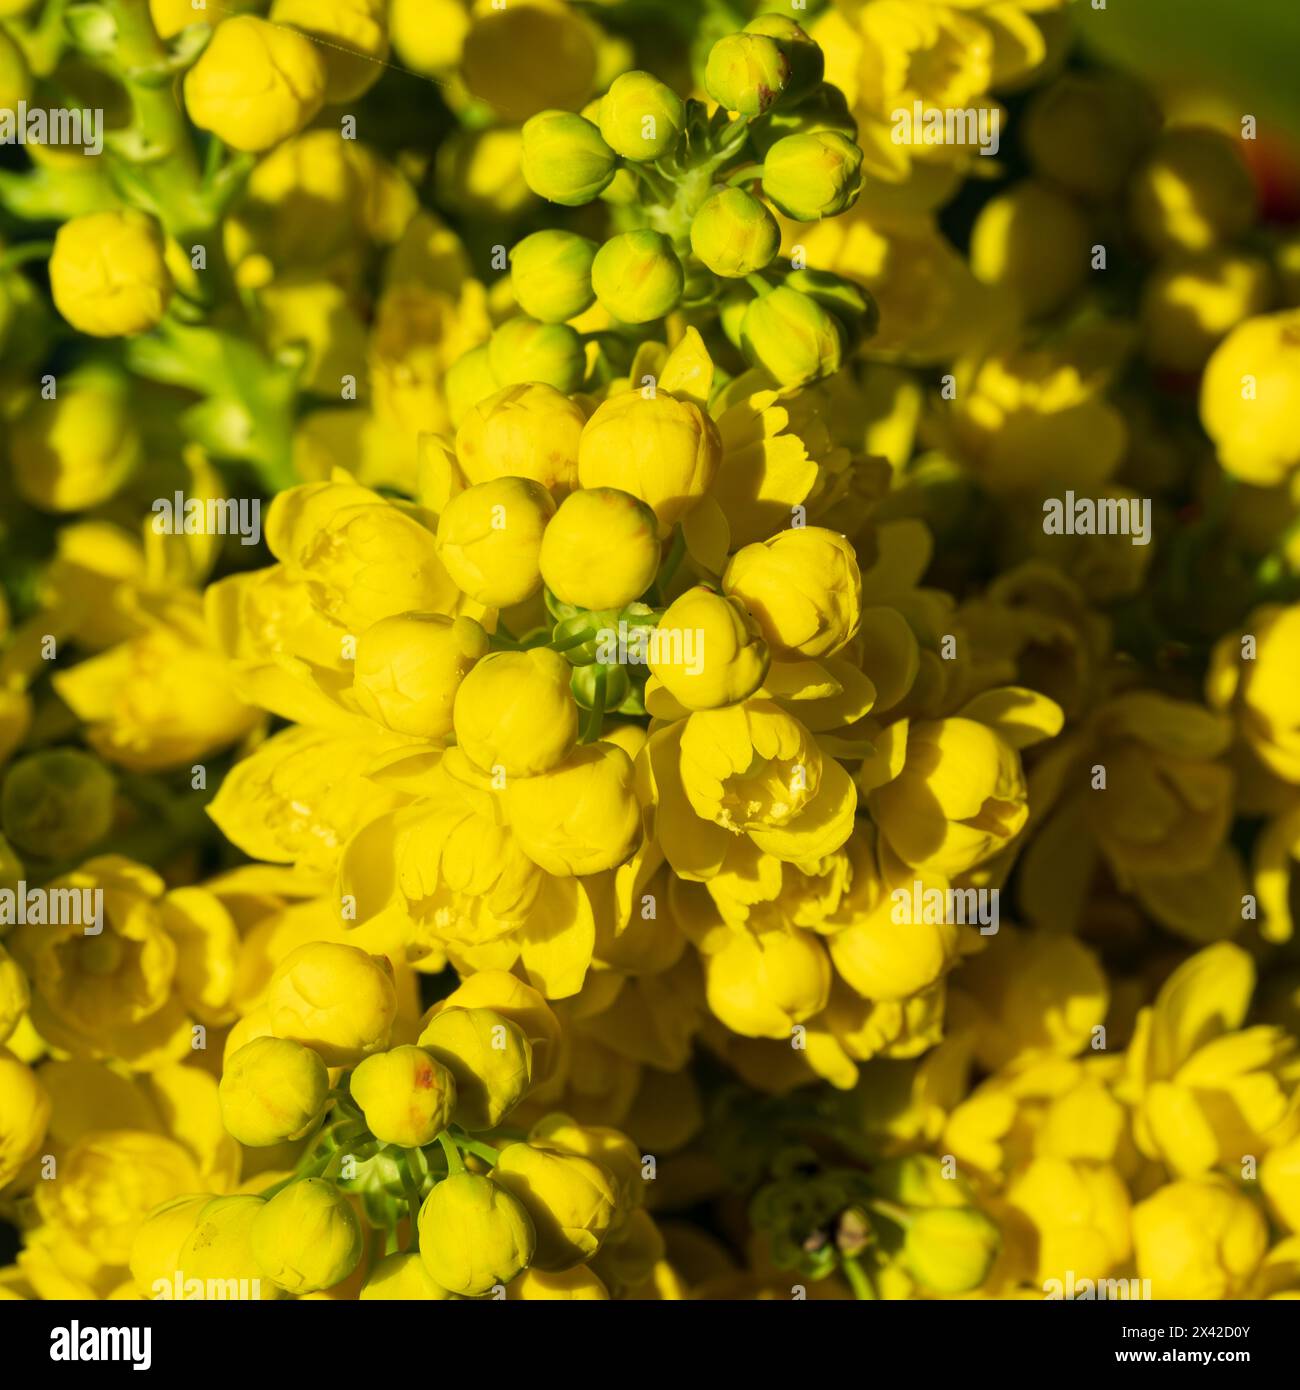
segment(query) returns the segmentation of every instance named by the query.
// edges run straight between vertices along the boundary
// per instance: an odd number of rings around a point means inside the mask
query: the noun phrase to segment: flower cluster
[[[0,136],[0,280],[0,1257],[0,1296],[355,1299],[1300,1297],[1300,699],[1299,191],[1294,130],[1218,101],[1079,58],[1088,6],[1060,0],[839,0],[821,5],[572,6],[560,0],[272,0],[193,10],[186,0],[0,1]]]

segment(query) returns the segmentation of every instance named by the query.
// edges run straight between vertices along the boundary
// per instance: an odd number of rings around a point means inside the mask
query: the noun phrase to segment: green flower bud
[[[0,815],[6,837],[22,852],[53,859],[76,859],[108,833],[112,822],[116,783],[112,775],[97,758],[80,750],[68,748],[35,753],[14,763],[5,779],[0,802]]]
[[[465,1172],[448,1176],[431,1190],[418,1215],[420,1257],[432,1279],[448,1291],[470,1297],[483,1296],[498,1284],[507,1284],[532,1262],[536,1239],[533,1223],[519,1199],[487,1177]]]
[[[761,34],[737,33],[718,40],[710,50],[705,73],[705,87],[711,97],[726,109],[750,117],[762,115],[780,98],[792,78],[790,60],[773,39]]]
[[[517,301],[526,314],[543,323],[562,323],[584,312],[596,299],[591,284],[591,266],[597,250],[596,242],[571,232],[553,229],[533,233],[517,243],[510,253],[512,287]]]
[[[819,131],[812,133],[787,136],[779,140],[768,150],[763,162],[763,193],[786,215],[799,221],[809,222],[841,214],[853,205],[861,189],[863,152],[853,141],[834,131]]]
[[[585,372],[585,351],[579,334],[565,323],[546,323],[521,315],[507,321],[494,331],[488,345],[489,363],[494,376],[505,386],[541,382],[567,395],[576,390],[581,383]]]
[[[486,1008],[449,1008],[433,1017],[419,1036],[418,1045],[443,1064],[456,1080],[455,1122],[470,1131],[490,1129],[498,1125],[530,1089],[532,1075],[532,1047],[520,1028],[501,1014]]]
[[[219,1099],[224,1127],[240,1142],[252,1147],[263,1147],[302,1137],[317,1123],[323,1112],[330,1087],[326,1067],[318,1054],[294,1041],[267,1036],[257,1038],[236,1050],[226,1061],[219,1088]]]
[[[832,375],[841,365],[844,351],[843,332],[835,316],[809,296],[783,286],[751,301],[742,321],[740,331],[742,350],[751,365],[765,369],[782,386],[799,386]]]
[[[878,306],[873,296],[856,282],[830,272],[806,268],[790,272],[784,279],[785,286],[807,295],[833,314],[844,331],[846,346],[851,349],[875,332],[879,318]]]
[[[719,323],[724,335],[735,349],[742,350],[741,327],[753,297],[746,287],[738,285],[729,290],[721,299],[718,306]]]
[[[458,1296],[445,1289],[432,1278],[419,1254],[394,1253],[379,1261],[369,1273],[359,1295],[360,1301],[440,1301],[455,1300]]]
[[[835,131],[856,142],[858,126],[841,89],[823,82],[808,98],[796,106],[788,106],[784,103],[770,114],[767,120],[751,127],[751,141],[763,157],[776,141],[790,135]]]
[[[492,370],[488,345],[483,344],[460,356],[447,372],[443,380],[443,387],[452,424],[457,427],[473,407],[500,389],[502,385],[496,378]]]
[[[916,1211],[908,1226],[903,1249],[903,1261],[911,1276],[926,1290],[940,1294],[959,1294],[978,1288],[987,1276],[997,1252],[1000,1238],[997,1226],[980,1211],[972,1207],[937,1207]]]
[[[780,249],[780,229],[768,209],[754,196],[739,188],[728,188],[711,196],[696,213],[691,225],[690,240],[695,255],[716,275],[737,278],[762,270],[774,259]]]
[[[615,319],[628,324],[644,323],[666,316],[680,301],[684,286],[684,270],[668,237],[652,230],[641,229],[615,236],[606,242],[597,253],[592,268],[592,283],[600,303]]]
[[[613,179],[599,195],[601,200],[613,206],[630,206],[640,203],[642,186],[640,181],[630,168],[624,166],[617,170]]]
[[[599,127],[604,140],[620,155],[634,161],[654,160],[670,152],[676,144],[685,123],[685,107],[680,97],[667,85],[648,73],[634,70],[620,75],[612,84],[600,104]]]
[[[292,1294],[310,1293],[337,1285],[352,1273],[361,1257],[363,1241],[359,1223],[347,1198],[333,1184],[319,1177],[294,1181],[264,1204],[253,1218],[251,1229],[252,1253],[265,1277]]]
[[[591,201],[607,187],[616,173],[617,157],[593,123],[572,112],[548,110],[531,117],[522,128],[522,167],[525,181],[533,192],[550,201],[569,206],[578,206]]]
[[[456,1100],[456,1083],[448,1069],[420,1047],[403,1045],[365,1059],[353,1070],[350,1092],[364,1114],[368,1129],[382,1142],[413,1149],[433,1142],[448,1125]]]
[[[824,54],[819,44],[794,20],[778,13],[767,13],[758,16],[745,26],[744,33],[766,36],[773,40],[789,63],[790,75],[783,97],[783,105],[800,101],[822,83],[825,69]]]

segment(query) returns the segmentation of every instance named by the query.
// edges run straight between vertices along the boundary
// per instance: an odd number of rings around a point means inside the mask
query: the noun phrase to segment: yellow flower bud
[[[1132,1215],[1133,1242],[1138,1275],[1151,1281],[1153,1297],[1160,1299],[1229,1299],[1246,1297],[1250,1282],[1268,1246],[1268,1227],[1259,1207],[1220,1176],[1171,1182],[1134,1207]]]
[[[448,370],[443,380],[443,389],[447,404],[448,416],[454,426],[458,428],[471,408],[502,388],[492,369],[488,345],[482,344],[461,356]]]
[[[51,1112],[51,1099],[32,1069],[5,1050],[0,1049],[0,1189],[4,1188],[39,1150],[44,1139]]]
[[[182,1292],[192,1280],[201,1281],[204,1298],[213,1283],[220,1283],[233,1296],[245,1295],[255,1290],[262,1299],[271,1300],[282,1296],[279,1288],[267,1278],[254,1254],[253,1241],[254,1226],[267,1204],[262,1197],[254,1195],[233,1195],[213,1198],[203,1206],[191,1231],[181,1244],[176,1271],[181,1277]],[[169,1270],[165,1276],[172,1283],[175,1277]]]
[[[357,642],[352,691],[362,712],[391,730],[417,737],[440,740],[452,731],[454,698],[464,677],[489,650],[489,637],[476,620],[429,613],[408,613],[385,618],[366,629]]]
[[[752,694],[764,683],[770,664],[770,653],[758,624],[739,600],[701,586],[694,586],[674,601],[660,620],[649,644],[649,667],[654,676],[688,709],[707,710],[734,704]]]
[[[1199,371],[1221,339],[1241,322],[1267,310],[1273,295],[1271,267],[1262,258],[1231,250],[1214,250],[1198,255],[1172,258],[1155,268],[1142,287],[1141,318],[1147,357],[1157,365],[1181,372]]]
[[[379,1141],[407,1148],[417,1148],[433,1142],[448,1125],[456,1103],[456,1082],[448,1069],[420,1047],[404,1045],[362,1060],[351,1076],[351,1094],[364,1113],[367,1126]]]
[[[584,487],[568,495],[548,525],[541,544],[540,569],[549,590],[566,605],[595,610],[620,608],[640,597],[653,581],[661,558],[656,514],[637,497],[614,487]]]
[[[622,157],[635,161],[647,161],[657,159],[669,153],[676,144],[685,123],[685,107],[680,97],[667,85],[649,73],[633,70],[618,76],[600,102],[599,127],[604,140]]]
[[[380,1260],[370,1271],[359,1295],[360,1301],[447,1301],[457,1297],[432,1279],[419,1253],[394,1253]]]
[[[971,233],[971,270],[985,284],[1011,291],[1027,316],[1043,316],[1062,306],[1082,283],[1088,273],[1090,240],[1088,224],[1073,201],[1047,184],[1026,179],[984,205]]]
[[[330,1081],[324,1063],[316,1053],[291,1040],[263,1036],[244,1045],[225,1062],[219,1090],[222,1118],[227,1131],[246,1146],[261,1147],[303,1137],[318,1123],[326,1104]]]
[[[644,501],[655,513],[664,536],[708,491],[720,465],[723,447],[714,421],[692,402],[679,400],[661,389],[648,398],[635,389],[611,397],[598,408],[582,430],[578,451],[578,478],[584,488],[608,487],[621,489]]]
[[[783,107],[799,103],[823,82],[825,70],[825,59],[821,46],[794,20],[779,13],[760,13],[744,27],[744,33],[762,35],[773,40],[789,63],[790,77],[783,93]]]
[[[115,779],[98,759],[77,749],[59,748],[32,754],[14,763],[7,772],[0,795],[0,818],[6,838],[22,853],[54,859],[78,859],[108,832],[112,824],[116,790]]]
[[[618,1210],[625,1215],[644,1203],[646,1183],[643,1176],[641,1151],[631,1139],[620,1131],[606,1126],[580,1125],[566,1114],[551,1114],[534,1126],[528,1140],[536,1146],[582,1155],[599,1164],[616,1183]]]
[[[437,534],[439,556],[451,577],[464,592],[484,606],[502,608],[522,603],[540,590],[542,583],[540,560],[544,532],[556,509],[552,496],[542,484],[526,478],[508,476],[487,480],[463,491],[450,501],[439,518]]]
[[[548,110],[531,117],[523,126],[522,169],[527,186],[544,199],[567,206],[577,206],[592,201],[613,179],[617,166],[617,157],[593,123],[572,112]]]
[[[810,295],[782,285],[750,301],[740,325],[741,345],[747,360],[753,365],[767,371],[778,384],[788,387],[800,386],[832,375],[839,370],[844,355],[844,332],[836,316]]]
[[[537,1269],[527,1269],[510,1284],[508,1292],[509,1299],[523,1301],[560,1300],[600,1301],[609,1299],[608,1290],[597,1275],[588,1267],[580,1265],[561,1272],[550,1272]]]
[[[514,1195],[529,1214],[537,1234],[533,1265],[546,1270],[566,1270],[588,1259],[598,1251],[610,1229],[616,1212],[616,1195],[610,1176],[600,1165],[580,1155],[560,1152],[515,1142],[502,1150],[491,1179]]]
[[[1139,168],[1130,185],[1130,214],[1141,238],[1156,255],[1177,251],[1199,252],[1238,238],[1254,221],[1256,202],[1251,176],[1232,138],[1211,128],[1183,127],[1170,129],[1159,137],[1147,161]]]
[[[261,1206],[251,1222],[251,1246],[256,1262],[266,1277],[291,1294],[300,1295],[331,1287],[350,1276],[361,1258],[363,1240],[360,1225],[347,1198],[331,1183],[317,1177],[294,1181]]]
[[[25,973],[7,950],[0,946],[0,1045],[4,1044],[12,1035],[29,1008],[30,1002],[30,991]]]
[[[972,1207],[940,1207],[920,1210],[913,1215],[907,1228],[903,1251],[903,1259],[909,1273],[925,1290],[942,1295],[951,1295],[971,1291],[983,1283],[997,1253],[1000,1238],[997,1226],[981,1212]]]
[[[515,1278],[532,1261],[536,1238],[532,1222],[521,1201],[490,1178],[466,1172],[448,1176],[431,1190],[419,1213],[420,1257],[433,1280],[450,1292],[476,1298]]]
[[[49,266],[52,297],[60,313],[77,330],[100,338],[138,334],[154,328],[165,314],[172,292],[172,281],[164,260],[162,237],[155,223],[141,212],[128,210],[92,213],[66,221],[57,234]]]
[[[208,45],[184,79],[184,101],[191,120],[201,129],[212,131],[236,150],[255,152],[265,151],[304,128],[322,107],[326,93],[326,67],[317,45],[296,31],[253,16],[236,16],[218,25]]]
[[[181,1270],[181,1250],[197,1226],[200,1214],[213,1198],[206,1194],[176,1197],[156,1208],[139,1227],[131,1246],[129,1267],[137,1288],[142,1295],[149,1296],[158,1280],[172,1283],[176,1271]]]
[[[527,477],[562,495],[577,483],[579,442],[585,421],[581,408],[552,387],[541,382],[508,386],[471,407],[456,433],[456,456],[470,484],[507,476]]]
[[[22,50],[4,31],[0,30],[0,109],[15,110],[20,102],[29,101],[32,89],[32,76]]]
[[[1130,1251],[1130,1203],[1128,1191],[1118,1173],[1108,1165],[1039,1158],[1018,1173],[1007,1189],[1007,1202],[1031,1222],[1038,1236],[1038,1282],[1068,1278],[1067,1271],[1073,1271],[1075,1278],[1103,1279],[1128,1258]]]
[[[661,233],[644,228],[612,236],[597,252],[592,265],[592,286],[600,304],[613,318],[628,324],[646,323],[669,314],[680,301],[685,283],[684,270],[669,238]]]
[[[774,654],[791,659],[824,657],[835,653],[856,635],[861,615],[861,579],[855,550],[843,536],[821,527],[786,529],[770,539],[744,547],[731,558],[722,580],[725,593],[740,599],[756,621]]]
[[[632,759],[617,745],[597,742],[576,749],[566,761],[538,776],[510,779],[506,788],[506,808],[513,833],[524,852],[542,868],[557,876],[592,874],[617,867],[628,859],[641,838],[641,814],[634,788]]]
[[[456,1080],[455,1122],[469,1131],[493,1129],[527,1093],[532,1079],[532,1047],[520,1028],[503,1016],[487,1008],[450,1008],[432,1017],[421,1033],[417,1043],[446,1067]]]
[[[706,65],[705,84],[708,94],[724,108],[749,117],[761,116],[779,99],[791,80],[791,62],[773,38],[758,33],[737,33],[720,38],[710,50]]]
[[[511,283],[516,299],[526,314],[544,323],[562,323],[584,312],[594,301],[595,296],[591,284],[591,265],[597,250],[597,243],[574,233],[557,229],[548,229],[533,233],[516,244],[510,252]]]
[[[545,323],[519,314],[494,330],[488,346],[489,363],[495,379],[504,386],[536,382],[547,384],[566,394],[581,386],[586,366],[585,350],[580,335],[565,323]]]
[[[570,690],[571,668],[561,655],[545,647],[528,651],[492,653],[477,664],[462,683],[455,700],[454,720],[457,742],[466,755],[484,771],[502,770],[507,777],[532,777],[557,765],[569,754],[578,736],[578,711]]]
[[[135,422],[127,379],[118,373],[94,367],[77,371],[59,383],[59,395],[55,401],[33,401],[14,424],[8,445],[16,488],[26,500],[43,511],[66,512],[91,508],[111,498],[136,469],[143,451]]]
[[[317,1052],[328,1066],[347,1066],[386,1046],[396,1013],[396,994],[388,962],[349,945],[311,941],[290,952],[277,966],[268,985],[265,1002],[274,1036],[293,1040]]]
[[[388,20],[392,45],[402,63],[411,70],[427,76],[439,75],[459,63],[465,38],[472,24],[470,12],[462,0],[390,0]]]
[[[692,220],[690,231],[691,247],[697,257],[715,274],[726,277],[741,277],[760,271],[772,262],[780,248],[780,229],[769,211],[758,199],[743,189],[730,188],[715,194],[703,204]]]
[[[1036,171],[1069,191],[1090,198],[1112,198],[1119,193],[1138,159],[1160,130],[1161,116],[1155,101],[1142,85],[1125,74],[1092,69],[1084,72],[1071,71],[1036,93],[1026,109],[1022,130],[1026,152]]]
[[[595,85],[597,60],[596,29],[584,12],[560,0],[509,0],[508,4],[494,5],[476,2],[472,7],[472,26],[465,40],[459,75],[472,95],[514,123],[548,108],[577,110]]]
[[[786,136],[774,143],[764,156],[762,180],[763,193],[778,209],[796,221],[809,222],[840,215],[854,205],[861,190],[863,153],[853,140],[835,130],[821,130]]]
[[[1220,463],[1227,472],[1252,485],[1264,487],[1283,482],[1300,463],[1300,442],[1294,427],[1294,402],[1300,389],[1300,308],[1250,319],[1233,329],[1215,350],[1206,367],[1201,386],[1200,411],[1203,424],[1217,448]],[[1254,378],[1253,390],[1246,392],[1244,379]]]
[[[325,101],[335,103],[354,100],[368,90],[382,74],[389,50],[384,0],[274,0],[269,16],[273,24],[290,26],[319,39],[325,79]]]
[[[511,973],[501,970],[480,970],[469,976],[448,996],[434,1005],[425,1021],[450,1008],[489,1008],[516,1024],[531,1044],[533,1060],[532,1076],[536,1084],[549,1079],[559,1061],[560,1033],[559,1021],[540,992]]]

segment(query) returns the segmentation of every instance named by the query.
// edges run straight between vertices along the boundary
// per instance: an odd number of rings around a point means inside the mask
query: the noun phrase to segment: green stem
[[[728,176],[726,180],[728,186],[738,186],[760,180],[764,177],[764,166],[751,164],[735,171]]]
[[[867,1201],[866,1205],[868,1209],[884,1217],[905,1230],[911,1223],[911,1217],[905,1208],[898,1204],[882,1199],[874,1198]]]
[[[656,587],[660,596],[666,601],[668,587],[675,575],[686,553],[686,544],[683,530],[680,525],[675,528],[672,543],[668,554],[660,567],[656,580]]]
[[[410,1228],[407,1250],[412,1253],[418,1249],[418,1220],[421,1200],[418,1188],[410,1171],[409,1158],[403,1153],[399,1166],[402,1183],[407,1199]]]
[[[603,665],[597,665],[595,669],[595,690],[592,708],[588,713],[581,738],[582,743],[586,744],[596,741],[602,730],[606,705],[607,671]]]
[[[842,1267],[856,1299],[863,1301],[878,1301],[879,1296],[869,1275],[856,1257],[846,1256],[842,1258]]]
[[[769,293],[774,287],[760,274],[756,272],[745,276],[745,281],[760,299]]]
[[[598,630],[594,628],[585,628],[578,632],[571,634],[567,637],[557,642],[553,641],[547,644],[554,651],[561,654],[584,644],[597,636]]]
[[[39,260],[48,260],[53,253],[54,245],[52,241],[40,241],[21,244],[10,249],[0,256],[0,275],[27,262]]]
[[[482,1142],[473,1140],[460,1140],[459,1144],[462,1149],[473,1154],[491,1165],[495,1165],[500,1156],[500,1150]]]
[[[445,1131],[438,1136],[438,1141],[442,1148],[447,1159],[449,1176],[463,1174],[466,1170],[462,1156],[455,1140]]]

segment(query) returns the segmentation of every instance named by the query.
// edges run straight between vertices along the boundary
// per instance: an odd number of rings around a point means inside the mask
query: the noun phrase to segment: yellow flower
[[[151,1070],[189,1054],[193,1015],[220,1020],[229,995],[237,937],[232,919],[218,901],[203,889],[185,888],[168,893],[155,872],[115,855],[88,860],[81,868],[50,883],[51,908],[57,900],[65,904],[60,923],[27,923],[16,930],[10,944],[32,983],[32,1018],[44,1039],[78,1056],[111,1056],[138,1070]]]
[[[79,1137],[59,1160],[59,1180],[36,1184],[37,1209],[45,1222],[74,1240],[102,1265],[127,1266],[138,1229],[153,1209],[171,1198],[203,1191],[203,1180],[190,1154],[177,1141],[160,1135],[133,1130],[98,1130]]]
[[[461,56],[460,75],[472,95],[516,122],[551,107],[577,110],[590,95],[596,76],[598,31],[589,26],[581,14],[556,0],[513,0],[509,7],[474,5]]]
[[[579,1265],[562,1272],[548,1272],[537,1269],[527,1269],[511,1283],[508,1290],[508,1299],[525,1301],[554,1300],[600,1301],[609,1299],[608,1291],[597,1275],[588,1267]]]
[[[503,476],[474,485],[451,499],[439,518],[437,533],[438,555],[456,584],[474,600],[487,606],[502,608],[522,603],[540,590],[542,583],[540,560],[544,532],[555,513],[555,502],[544,486],[527,478]]]
[[[940,1295],[967,1292],[976,1288],[984,1282],[999,1248],[999,1230],[990,1219],[974,1207],[926,1207],[911,1216],[905,1235],[902,1260],[907,1272],[925,1289]]]
[[[191,119],[201,129],[210,130],[235,149],[252,152],[264,151],[302,129],[317,114],[326,96],[326,68],[317,46],[296,31],[253,16],[235,16],[217,27],[210,42],[183,81],[185,105]]]
[[[599,1164],[578,1154],[564,1153],[521,1142],[505,1146],[492,1172],[492,1181],[514,1195],[531,1219],[537,1236],[533,1264],[540,1269],[560,1271],[569,1269],[597,1253],[612,1225],[616,1211],[616,1193],[609,1175]]]
[[[506,786],[506,811],[513,833],[524,852],[548,873],[559,875],[588,875],[615,868],[629,858],[641,837],[641,813],[633,785],[633,765],[627,754],[614,744],[599,742],[576,749],[566,760],[534,776],[510,778]]]
[[[1235,241],[1250,225],[1255,215],[1255,189],[1245,162],[1231,137],[1211,128],[1181,127],[1165,131],[1156,141],[1148,157],[1134,175],[1128,188],[1132,221],[1149,248],[1158,255],[1176,251],[1204,251],[1217,244]]]
[[[1081,286],[1088,271],[1091,238],[1085,217],[1068,197],[1047,184],[1026,179],[984,205],[971,233],[971,267],[980,282],[1010,292],[1027,318],[1042,317],[1062,307]]]
[[[1122,1177],[1112,1167],[1044,1158],[1035,1160],[1013,1178],[1006,1191],[1007,1203],[1032,1223],[1038,1236],[1037,1281],[1066,1280],[1071,1270],[1075,1279],[1101,1279],[1126,1262],[1130,1252],[1130,1199]]]
[[[362,1255],[363,1235],[349,1201],[333,1184],[317,1177],[294,1181],[261,1206],[251,1221],[251,1244],[253,1257],[265,1276],[288,1293],[299,1295],[329,1288],[350,1276]]]
[[[475,665],[462,682],[454,704],[455,729],[458,745],[478,767],[490,773],[499,768],[509,777],[531,777],[560,765],[576,743],[578,728],[577,708],[570,691],[571,668],[562,656],[544,647],[523,652],[494,652]]]
[[[51,1111],[50,1097],[34,1071],[6,1050],[0,1048],[0,1115],[4,1116],[0,1129],[0,1190],[6,1186],[38,1151],[45,1138]]]
[[[497,1284],[507,1284],[532,1262],[536,1238],[532,1222],[521,1201],[489,1178],[465,1172],[451,1175],[435,1186],[419,1211],[420,1257],[434,1282],[450,1291],[473,1298],[487,1293]]]
[[[707,1000],[711,1010],[729,1028],[743,1036],[790,1039],[793,1026],[819,1014],[828,1002],[831,982],[831,965],[825,949],[812,933],[796,929],[781,929],[752,933],[746,930],[727,932],[721,949],[703,954]]]
[[[608,487],[622,489],[643,501],[656,513],[663,536],[695,506],[711,485],[721,459],[721,442],[712,419],[694,404],[658,389],[648,398],[640,390],[628,390],[609,398],[598,408],[582,430],[578,451],[578,476],[584,488]]]
[[[1224,470],[1245,482],[1260,487],[1282,483],[1300,462],[1300,452],[1291,423],[1291,405],[1300,386],[1300,309],[1293,309],[1249,319],[1234,328],[1212,354],[1202,378],[1200,402],[1201,419],[1217,450]]]
[[[92,367],[73,372],[60,385],[56,401],[33,400],[14,425],[8,448],[17,489],[32,505],[54,513],[88,509],[110,499],[139,466],[143,449],[133,416],[127,378],[106,369]]]
[[[756,618],[774,655],[791,659],[824,657],[841,650],[857,633],[861,609],[861,579],[854,549],[844,537],[819,526],[785,530],[766,541],[746,546],[731,557],[722,580],[725,593],[739,598]]]
[[[488,1130],[502,1122],[531,1086],[532,1048],[519,1026],[489,1008],[449,1008],[431,1018],[418,1037],[419,1046],[439,1061],[455,1078],[455,1107],[453,1112],[456,1123],[469,1130]]]
[[[1202,368],[1219,342],[1240,323],[1269,309],[1272,298],[1272,271],[1265,260],[1234,250],[1216,250],[1167,260],[1155,270],[1144,286],[1141,307],[1146,354],[1156,365],[1182,372],[1197,372]]]
[[[365,1058],[353,1072],[350,1084],[352,1096],[363,1111],[368,1129],[382,1142],[414,1149],[433,1142],[448,1124],[456,1105],[457,1087],[451,1072],[422,1048],[407,1045]]]
[[[1153,1005],[1140,1011],[1128,1052],[1126,1083],[1134,1103],[1134,1134],[1141,1152],[1163,1161],[1175,1174],[1193,1176],[1289,1140],[1295,1130],[1287,1078],[1294,1065],[1295,1041],[1279,1028],[1266,1025],[1242,1028],[1255,982],[1255,966],[1243,949],[1222,941],[1185,960],[1164,984]]]
[[[195,596],[183,592],[164,605],[137,636],[54,677],[56,691],[82,722],[89,724],[88,739],[100,756],[133,771],[154,771],[192,764],[244,737],[258,722],[260,714],[235,696],[229,669],[212,646]]]
[[[543,382],[507,386],[471,407],[456,433],[456,452],[460,467],[471,484],[511,475],[534,480],[561,497],[578,481],[579,442],[585,419],[579,406]]]
[[[27,1012],[30,1002],[30,993],[26,977],[21,968],[4,947],[0,945],[0,1047],[10,1038]]]
[[[1294,670],[1300,630],[1300,607],[1266,605],[1250,613],[1244,634],[1227,634],[1215,647],[1207,680],[1208,697],[1217,708],[1230,710],[1236,715],[1241,735],[1270,771],[1289,782],[1300,782],[1300,702]],[[1250,660],[1243,657],[1243,642],[1246,635],[1254,640]]]
[[[161,321],[172,294],[172,280],[164,262],[162,238],[156,224],[144,214],[129,210],[95,213],[71,219],[57,233],[49,268],[52,293],[56,307],[73,327],[99,338],[138,334],[153,328]]]
[[[438,75],[456,66],[459,61],[465,37],[472,23],[470,12],[463,0],[391,0],[388,19],[392,44],[402,63],[413,71],[426,75]]]
[[[650,508],[631,494],[609,487],[582,487],[566,497],[547,526],[541,544],[540,567],[548,589],[564,603],[591,610],[619,608],[641,597],[652,582],[659,566],[660,552],[656,518]]]
[[[705,586],[695,586],[674,600],[656,626],[649,640],[648,664],[653,677],[687,710],[708,710],[736,704],[754,694],[769,673],[770,655],[759,625],[739,598],[717,593]]]
[[[1266,1221],[1256,1205],[1221,1176],[1178,1181],[1161,1188],[1133,1209],[1133,1239],[1138,1276],[1151,1281],[1152,1296],[1161,1299],[1227,1299],[1247,1296],[1248,1286],[1269,1245]]]
[[[208,1194],[175,1197],[156,1207],[140,1225],[133,1240],[129,1256],[130,1271],[140,1295],[151,1295],[157,1282],[164,1281],[171,1286],[177,1271],[181,1269],[181,1250],[197,1226],[199,1215],[212,1199]]]
[[[302,1137],[314,1127],[323,1113],[329,1088],[328,1073],[319,1056],[310,1049],[285,1039],[264,1036],[247,1043],[226,1059],[220,1085],[222,1117],[226,1129],[243,1144],[259,1148]]]
[[[273,1035],[300,1043],[318,1053],[329,1066],[350,1065],[387,1045],[397,1007],[391,967],[356,947],[325,942],[312,942],[299,947],[283,959],[273,973],[265,998]]]
[[[915,723],[905,731],[906,753],[901,773],[871,793],[868,802],[872,815],[891,848],[910,866],[952,876],[977,866],[1003,849],[1024,828],[1028,815],[1027,792],[1019,755],[993,728],[965,717]]]

